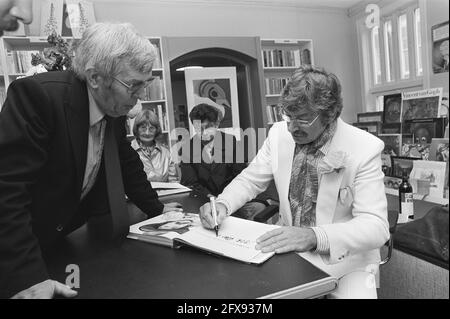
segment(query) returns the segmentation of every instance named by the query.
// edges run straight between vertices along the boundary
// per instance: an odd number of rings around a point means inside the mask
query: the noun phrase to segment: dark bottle
[[[405,171],[403,169],[402,176],[402,181],[399,187],[399,214],[398,223],[404,223],[408,222],[408,218],[413,218],[414,216],[413,190],[411,185],[408,180],[408,177]]]

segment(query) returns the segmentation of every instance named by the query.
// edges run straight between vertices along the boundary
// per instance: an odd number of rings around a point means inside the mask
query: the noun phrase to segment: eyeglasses
[[[284,112],[282,112],[282,119],[288,123],[292,123],[291,122],[298,125],[303,126],[309,127],[313,125],[315,121],[319,118],[319,115],[317,115],[314,119],[310,121],[299,119],[292,119],[291,116],[288,115]]]
[[[155,78],[153,77],[150,79],[149,80],[136,83],[132,84],[129,84],[113,76],[113,79],[117,81],[127,88],[127,92],[131,95],[133,95],[140,91],[142,89],[144,89],[148,87]]]
[[[151,125],[143,124],[141,125],[139,125],[138,128],[140,131],[146,131],[147,129],[152,132],[154,132],[158,129],[157,128]]]

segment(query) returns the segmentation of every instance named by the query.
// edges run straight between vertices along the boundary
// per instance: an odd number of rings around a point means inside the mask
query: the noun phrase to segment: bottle
[[[411,185],[408,180],[408,177],[404,169],[402,175],[402,181],[399,187],[399,214],[398,223],[404,223],[408,222],[408,218],[413,218],[414,216],[413,190]]]

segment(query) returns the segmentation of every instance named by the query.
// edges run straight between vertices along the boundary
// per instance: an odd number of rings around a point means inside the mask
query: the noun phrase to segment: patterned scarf
[[[301,145],[296,144],[293,160],[289,191],[289,200],[294,226],[303,227],[311,227],[315,226],[316,220],[315,207],[317,199],[318,189],[318,174],[317,170],[318,164],[325,154],[321,153],[321,148],[326,144],[331,141],[336,129],[337,122],[333,121],[316,140],[308,144]]]

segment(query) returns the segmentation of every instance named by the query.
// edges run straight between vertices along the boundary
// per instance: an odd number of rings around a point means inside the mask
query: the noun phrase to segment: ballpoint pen
[[[213,196],[210,197],[210,202],[212,210],[212,214],[214,219],[214,228],[217,238],[218,234],[219,226],[217,222],[217,212],[216,208],[215,197]]]

